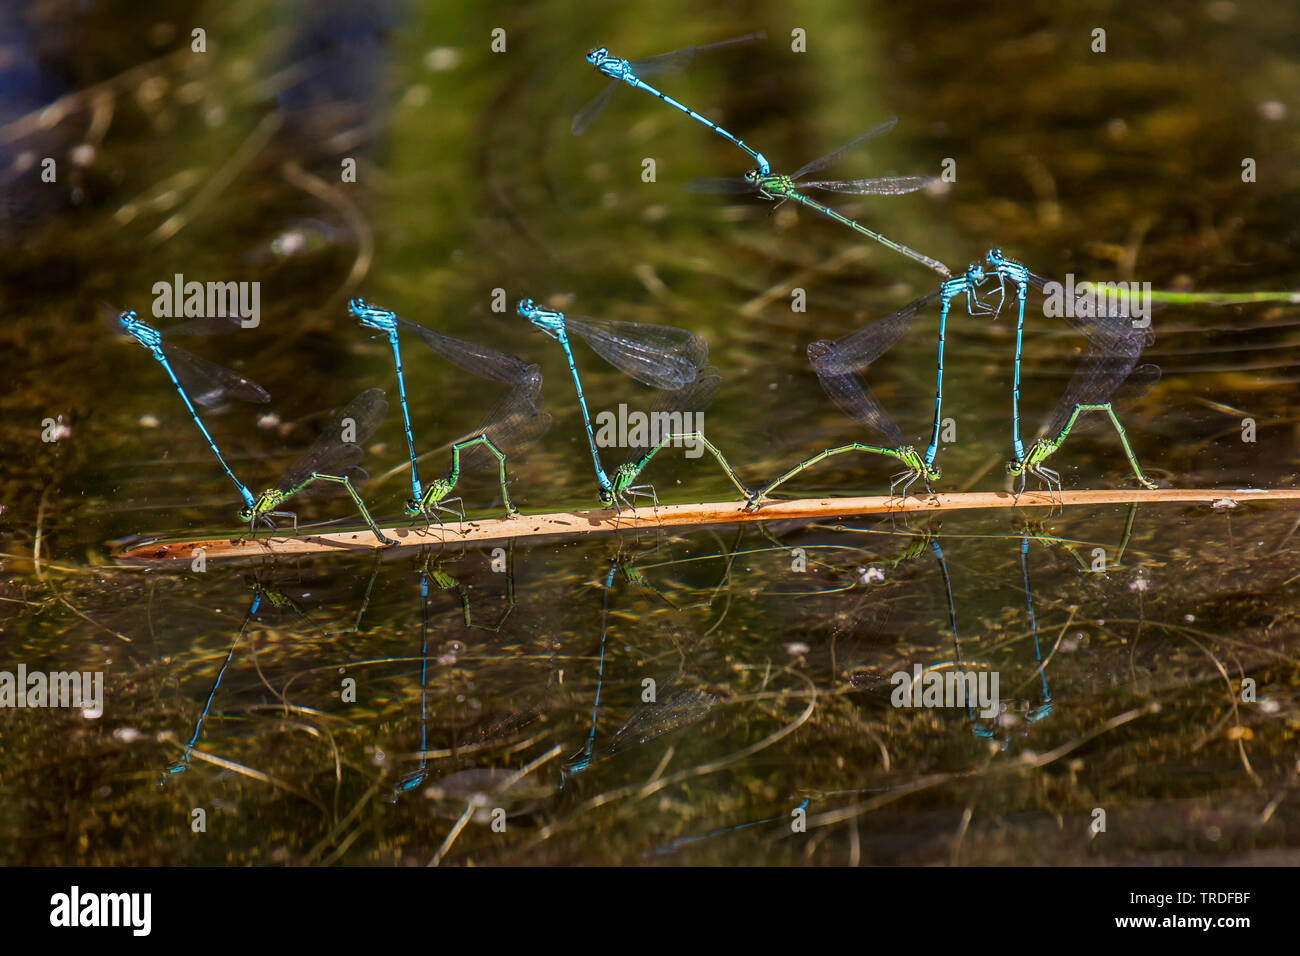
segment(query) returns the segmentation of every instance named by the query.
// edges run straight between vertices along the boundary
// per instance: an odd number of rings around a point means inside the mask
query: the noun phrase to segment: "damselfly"
[[[517,304],[517,312],[537,328],[556,340],[563,348],[577,394],[602,501],[619,506],[613,482],[602,466],[595,436],[568,335],[570,330],[581,338],[612,365],[639,382],[654,388],[678,392],[690,385],[707,363],[707,343],[694,333],[675,327],[620,321],[609,321],[566,315],[558,311],[540,307],[531,299],[524,298]]]
[[[712,130],[747,153],[765,174],[771,170],[764,156],[721,127],[645,82],[644,78],[675,73],[685,68],[698,53],[747,43],[766,38],[765,32],[751,34],[703,46],[694,46],[637,61],[630,61],[616,57],[603,47],[593,49],[586,56],[587,62],[611,80],[604,89],[578,112],[572,123],[571,130],[574,135],[581,135],[606,106],[620,81],[652,95]]]
[[[1149,329],[1134,325],[1133,319],[1119,312],[1089,320],[1082,328],[1089,339],[1088,346],[1061,399],[1040,432],[1040,437],[1031,444],[1023,456],[1007,464],[1008,474],[1020,478],[1018,494],[1023,492],[1027,475],[1033,475],[1059,494],[1061,490],[1060,474],[1044,465],[1046,460],[1060,448],[1083,413],[1091,411],[1105,412],[1114,426],[1125,455],[1138,482],[1145,488],[1153,489],[1159,486],[1144,474],[1131,447],[1128,437],[1114,409],[1112,398],[1122,385],[1133,399],[1159,381],[1160,369],[1154,365],[1136,366],[1141,352],[1153,337]]]
[[[746,173],[743,178],[697,179],[686,187],[689,191],[703,193],[741,194],[757,192],[763,199],[784,201],[792,200],[864,235],[948,278],[952,275],[946,265],[868,228],[804,194],[806,190],[817,189],[854,195],[901,195],[923,189],[936,181],[934,177],[920,176],[846,180],[801,181],[804,176],[823,170],[863,143],[893,128],[898,118],[893,118],[828,154],[804,165],[790,175],[774,174],[762,164]]]
[[[827,449],[797,464],[752,495],[746,505],[746,511],[753,511],[778,487],[808,468],[830,457],[853,451],[882,455],[897,460],[906,469],[891,479],[891,497],[901,483],[904,497],[913,482],[920,477],[928,487],[940,477],[939,469],[923,459],[912,445],[906,442],[899,427],[885,411],[872,391],[857,375],[896,341],[901,332],[897,327],[900,321],[897,313],[836,342],[820,341],[812,343],[808,349],[809,359],[825,392],[845,414],[885,440],[885,445],[875,445],[856,442]],[[857,351],[858,361],[852,368],[843,364],[840,348],[850,344]]]
[[[426,511],[420,506],[426,496],[419,478],[410,414],[407,400],[398,332],[416,337],[444,358],[466,371],[481,377],[502,383],[513,389],[531,382],[535,379],[540,402],[540,372],[538,366],[526,364],[515,357],[486,346],[468,342],[440,333],[388,311],[368,305],[359,297],[349,302],[349,312],[364,326],[384,333],[388,338],[394,359],[410,463],[411,497],[406,505],[408,513],[414,515]]]
[[[370,437],[384,418],[388,405],[383,391],[376,387],[363,392],[336,414],[311,445],[284,473],[276,484],[264,491],[240,513],[241,519],[249,522],[250,534],[259,521],[275,528],[272,517],[291,517],[296,532],[298,525],[296,513],[277,509],[287,500],[318,481],[342,485],[352,498],[364,520],[380,542],[391,546],[397,542],[385,536],[373,519],[353,484],[353,479],[362,480],[366,473],[357,466],[364,454],[360,444]]]
[[[698,427],[684,432],[678,424],[691,420],[685,416],[696,416],[696,422],[711,402],[720,384],[720,374],[715,367],[701,369],[693,381],[682,388],[662,395],[649,414],[650,423],[669,423],[657,426],[659,439],[656,443],[648,434],[645,443],[629,442],[628,458],[614,471],[608,496],[603,494],[601,499],[618,507],[620,503],[633,507],[630,498],[635,495],[648,496],[657,507],[658,498],[650,484],[633,484],[657,453],[672,442],[686,447],[699,446],[710,452],[746,500],[754,494],[742,482],[722,454]]]
[[[427,522],[434,509],[448,512],[465,521],[462,499],[448,497],[458,482],[463,464],[469,470],[480,470],[494,466],[498,469],[503,501],[510,518],[518,514],[508,492],[506,468],[507,458],[523,446],[544,434],[551,424],[551,415],[541,410],[542,375],[536,366],[531,366],[529,376],[508,392],[488,414],[477,429],[451,445],[451,466],[445,475],[430,482],[421,499],[407,503],[408,514],[424,514]],[[452,501],[462,504],[459,512],[448,507]]]
[[[223,470],[235,485],[246,507],[254,505],[254,498],[249,489],[233,474],[194,406],[213,407],[230,398],[253,403],[268,403],[271,397],[256,383],[237,373],[200,358],[185,350],[164,341],[164,335],[199,335],[230,331],[240,326],[238,317],[216,317],[188,322],[162,333],[141,321],[132,309],[118,315],[119,326],[151,353],[164,370]]]

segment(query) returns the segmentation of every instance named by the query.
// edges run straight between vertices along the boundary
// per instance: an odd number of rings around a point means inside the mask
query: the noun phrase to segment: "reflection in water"
[[[1034,675],[1042,688],[1037,702],[1026,701],[1019,714],[1011,713],[1006,699],[993,699],[998,712],[991,715],[977,714],[977,702],[967,699],[966,708],[972,733],[977,737],[1000,741],[999,749],[1006,751],[1010,743],[1011,729],[1019,727],[1021,718],[1029,725],[1036,723],[1050,714],[1053,706],[1041,649],[1028,566],[1028,549],[1029,535],[1027,531],[1021,538],[1020,561],[1026,604],[1035,660]],[[955,652],[955,666],[960,670],[969,663],[963,656],[950,575],[943,551],[937,538],[930,538],[930,546],[939,566],[943,582]],[[1023,726],[1020,732],[1027,735],[1030,726]]]
[[[292,597],[255,576],[245,581],[253,593],[249,607],[209,690],[193,732],[179,759],[167,765],[159,785],[165,785],[168,776],[189,770],[192,757],[224,677],[237,649],[244,639],[246,632],[257,617],[263,601],[278,609],[292,611],[304,625],[312,625],[311,619],[306,612]]]
[[[1050,715],[1052,711],[1053,704],[1047,680],[1045,663],[1042,654],[1028,565],[1029,539],[1027,534],[1022,538],[1020,555],[1029,622],[1033,643],[1035,662],[1035,669],[1041,685],[1041,696],[1037,704],[1026,708],[1026,719],[1032,724]]]
[[[168,775],[183,772],[189,768],[192,752],[201,734],[212,704],[236,649],[243,638],[245,631],[258,612],[264,595],[260,588],[255,588],[253,599],[237,634],[231,643],[227,654],[209,691],[191,737],[180,759],[168,765],[164,770],[160,785],[165,784]]]
[[[1071,819],[1098,803],[1090,788],[1114,784],[1136,739],[1158,748],[1170,772],[1129,776],[1107,813],[1141,815],[1161,780],[1214,766],[1224,800],[1237,800],[1232,750],[1207,751],[1155,706],[1182,699],[1212,722],[1223,718],[1222,674],[1256,680],[1267,708],[1238,703],[1229,745],[1249,747],[1251,773],[1278,786],[1286,770],[1271,762],[1295,703],[1281,690],[1295,667],[1289,632],[1242,620],[1221,638],[1210,633],[1240,614],[1241,600],[1224,591],[1222,605],[1169,579],[1150,523],[1131,509],[1003,535],[949,515],[942,530],[885,522],[830,526],[806,522],[737,530],[734,541],[705,532],[484,552],[384,553],[360,565],[333,557],[296,562],[274,572],[297,579],[291,590],[259,572],[250,600],[239,570],[157,575],[144,627],[90,604],[87,611],[135,639],[151,638],[168,662],[137,689],[110,678],[106,719],[164,726],[168,758],[144,739],[101,764],[168,766],[153,799],[128,786],[121,796],[165,814],[209,808],[209,835],[193,845],[194,860],[264,847],[281,862],[532,863],[583,860],[689,862],[994,860],[1009,852],[1048,859],[1076,859]],[[888,677],[919,661],[925,672],[997,671],[1005,694],[992,716],[970,705],[903,708],[892,705]],[[190,643],[195,601],[213,609],[243,604],[218,657]],[[175,738],[176,694],[150,689],[200,662],[208,675],[179,712],[199,711],[192,731]],[[1291,573],[1282,565],[1251,572],[1265,589],[1281,587]],[[1231,821],[1232,833],[1261,835],[1243,808]],[[1243,570],[1255,554],[1221,555]],[[247,648],[247,680],[231,684]],[[1150,854],[1174,838],[1151,833]],[[216,715],[231,732],[212,736]]]
[[[427,554],[419,574],[419,590],[421,610],[420,691],[420,740],[417,767],[400,775],[395,785],[391,799],[395,801],[400,795],[416,788],[427,777],[428,743],[428,687],[430,615],[429,585],[431,580],[437,590],[456,590],[464,615],[464,625],[468,628],[478,628],[495,633],[500,631],[503,625],[515,608],[514,581],[514,542],[512,538],[504,552],[506,587],[506,603],[494,624],[474,623],[468,592],[462,583],[441,568],[445,555]],[[444,657],[437,662],[455,663],[454,658]]]
[[[429,627],[429,574],[427,566],[420,571],[419,590],[421,612],[420,687],[420,722],[419,755],[417,767],[398,776],[390,800],[395,801],[402,794],[410,791],[422,783],[427,775],[428,736],[427,731],[428,703],[428,678],[429,656],[428,649]],[[450,587],[459,587],[458,583],[438,569],[434,569],[435,580],[441,588]],[[467,624],[469,617],[468,600],[462,589],[461,595],[464,602]]]
[[[661,856],[671,854],[684,847],[693,843],[722,836],[739,831],[761,826],[788,819],[786,816],[778,815],[763,819],[721,828],[710,832],[693,836],[679,838],[664,846],[656,848],[655,852]],[[805,811],[811,802],[811,798],[804,797],[790,815],[797,816],[800,812]]]
[[[606,575],[602,597],[601,628],[596,686],[592,704],[591,725],[582,750],[569,759],[565,766],[565,778],[585,771],[590,764],[597,730],[597,723],[600,705],[600,695],[603,685],[608,629],[609,598],[618,564],[617,560],[612,560]]]

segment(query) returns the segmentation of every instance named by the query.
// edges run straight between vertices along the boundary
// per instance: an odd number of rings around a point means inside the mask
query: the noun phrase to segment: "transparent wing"
[[[686,68],[699,52],[709,52],[766,39],[765,32],[760,31],[701,46],[691,46],[667,53],[630,62],[633,72],[642,77],[661,76],[678,72]]]
[[[618,80],[610,80],[603,90],[591,100],[574,116],[571,126],[572,135],[582,135],[606,107],[618,83]]]
[[[639,706],[605,747],[605,753],[613,754],[633,746],[646,743],[661,735],[696,723],[703,719],[720,698],[706,690],[698,688],[675,689],[663,694],[655,703]]]
[[[699,370],[695,379],[680,389],[663,392],[652,407],[649,420],[653,424],[634,439],[629,435],[628,450],[626,461],[633,462],[651,449],[654,445],[675,433],[685,433],[697,430],[694,425],[687,427],[685,414],[703,412],[712,402],[720,385],[720,372],[712,366]]]
[[[671,52],[628,62],[634,73],[641,77],[651,77],[667,75],[682,71],[689,65],[701,48],[696,46],[690,46]]]
[[[1090,338],[1097,334],[1106,334],[1116,320],[1123,318],[1130,326],[1133,319],[1117,314],[1105,314],[1097,316],[1079,314],[1085,311],[1091,311],[1091,301],[1088,309],[1080,309],[1077,304],[1086,296],[1076,295],[1075,302],[1063,308],[1063,317],[1070,326]],[[1048,283],[1055,281],[1031,272],[1027,275],[1031,286],[1043,293]],[[1144,332],[1144,343],[1147,347],[1154,342],[1154,334],[1147,328]],[[1164,308],[1165,303],[1154,303],[1154,309]]]
[[[639,382],[654,388],[677,390],[693,381],[701,368],[707,363],[708,344],[694,333],[675,327],[628,322],[599,320],[583,317],[566,317],[566,326],[581,337],[604,359]]]
[[[1110,401],[1117,409],[1137,402],[1161,379],[1161,371],[1158,366],[1147,364],[1134,368],[1108,398],[1085,399],[1083,403]],[[1051,437],[1058,433],[1073,412],[1074,400],[1072,396],[1063,399],[1044,429],[1044,433]],[[1093,414],[1079,418],[1074,428],[1075,432],[1086,431],[1102,424],[1103,416]]]
[[[400,317],[396,317],[397,326],[402,331],[417,337],[444,358],[466,371],[478,376],[513,386],[526,381],[538,367],[528,365],[516,357],[486,346],[461,340],[435,331],[417,323]]]
[[[818,371],[841,372],[862,371],[897,343],[918,315],[940,297],[937,289],[920,297],[894,313],[832,342],[825,341],[813,343],[809,348],[810,359]],[[816,359],[813,350],[814,346],[818,346]]]
[[[499,400],[476,431],[466,436],[464,440],[482,434],[487,435],[500,451],[508,457],[515,455],[525,446],[539,438],[550,428],[552,416],[542,409],[541,376],[538,371],[531,380],[513,389]],[[495,455],[482,445],[476,445],[466,450],[462,457],[465,467],[474,470],[496,470],[499,463]]]
[[[825,155],[804,165],[791,176],[791,180],[798,180],[804,175],[824,169],[836,162],[846,154],[872,139],[891,130],[897,124],[898,118],[894,117],[857,137],[853,140]]]
[[[1032,272],[1028,272],[1028,278],[1030,285],[1042,292],[1049,281],[1053,281],[1047,278]]]
[[[815,188],[844,194],[865,195],[902,195],[923,189],[937,181],[936,177],[890,177],[870,179],[813,181],[799,183],[799,190],[805,190]]]
[[[287,492],[301,484],[314,473],[339,475],[356,466],[365,454],[360,445],[372,435],[387,413],[388,405],[383,390],[375,388],[364,391],[333,416],[330,422],[319,434],[315,440],[281,477],[274,487],[276,491]]]
[[[201,358],[179,347],[164,343],[160,347],[180,382],[195,403],[204,407],[213,407],[231,399],[258,404],[270,402],[270,395],[255,382],[233,371]]]
[[[1161,369],[1153,364],[1145,364],[1136,367],[1128,376],[1120,387],[1115,390],[1114,401],[1125,405],[1135,403],[1143,397],[1160,381],[1162,374]]]
[[[885,411],[874,394],[853,372],[830,369],[819,366],[816,353],[816,347],[827,343],[815,342],[809,348],[810,359],[824,391],[843,412],[855,421],[881,436],[889,447],[898,448],[905,444],[901,431]]]
[[[1132,328],[1130,319],[1122,316],[1113,316],[1102,319],[1070,381],[1064,394],[1047,423],[1046,433],[1050,438],[1058,435],[1078,405],[1106,403],[1133,371],[1146,342],[1147,330]],[[1149,373],[1144,373],[1143,378],[1150,378]]]

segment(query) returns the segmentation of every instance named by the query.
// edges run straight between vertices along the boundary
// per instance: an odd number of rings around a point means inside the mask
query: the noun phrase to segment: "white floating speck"
[[[884,582],[885,578],[884,572],[879,568],[874,567],[870,568],[858,568],[859,582],[863,584],[878,583]]]
[[[1287,114],[1287,109],[1284,103],[1275,100],[1260,103],[1257,108],[1259,116],[1266,121],[1279,121],[1285,118]]]
[[[423,58],[425,68],[434,72],[441,72],[450,70],[458,66],[461,60],[461,55],[458,49],[450,47],[437,47],[428,51]]]

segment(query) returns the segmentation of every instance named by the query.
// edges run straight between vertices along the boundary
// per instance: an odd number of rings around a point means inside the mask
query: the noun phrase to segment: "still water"
[[[600,506],[564,353],[511,311],[520,296],[581,315],[680,326],[706,338],[722,384],[703,427],[752,486],[825,447],[870,439],[825,396],[805,357],[809,341],[844,336],[938,286],[928,269],[794,204],[685,192],[690,179],[744,174],[748,156],[647,94],[624,88],[583,136],[570,135],[570,119],[604,84],[582,57],[596,44],[635,58],[763,29],[768,40],[702,55],[661,86],[791,170],[897,115],[899,125],[824,174],[843,177],[931,175],[941,181],[909,196],[824,196],[834,208],[960,271],[997,247],[1043,276],[1147,282],[1159,291],[1257,293],[1297,288],[1300,12],[1271,3],[1014,5],[987,12],[962,4],[768,3],[541,4],[65,2],[0,12],[0,334],[2,338],[0,671],[102,673],[102,714],[47,707],[0,708],[0,859],[7,863],[393,864],[1296,863],[1296,732],[1300,725],[1294,505],[1137,504],[749,524],[184,567],[123,566],[113,555],[129,536],[234,533],[240,503],[156,362],[103,321],[128,307],[162,327],[156,284],[257,282],[257,327],[185,346],[258,382],[272,401],[203,412],[232,469],[255,491],[270,485],[334,411],[367,388],[385,388],[393,408],[366,447],[365,500],[382,521],[403,513],[405,445],[389,348],[346,314],[351,295],[541,365],[551,430],[510,462],[511,496],[525,512]],[[1146,474],[1166,488],[1292,488],[1296,477],[1296,305],[1157,305],[1142,362],[1160,366],[1158,385],[1115,406]],[[972,319],[961,302],[946,327],[941,491],[1006,489],[1015,311]],[[417,343],[403,352],[416,443],[427,452],[475,427],[496,395]],[[925,446],[933,412],[937,307],[871,369],[871,388],[910,442]],[[1083,338],[1028,307],[1020,398],[1027,438],[1051,414],[1082,354]],[[1067,490],[1134,486],[1112,429],[1080,430],[1052,460]],[[841,456],[783,486],[789,497],[883,493],[892,470],[886,458]],[[998,706],[898,706],[898,674],[997,676]],[[665,503],[726,499],[734,491],[712,466],[668,450],[646,474]],[[574,350],[592,410],[648,408],[654,396],[580,345]],[[456,489],[472,515],[499,515],[493,475],[470,473]],[[302,521],[355,520],[345,497],[296,503]]]

